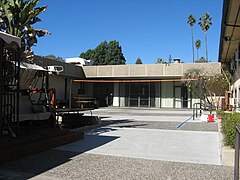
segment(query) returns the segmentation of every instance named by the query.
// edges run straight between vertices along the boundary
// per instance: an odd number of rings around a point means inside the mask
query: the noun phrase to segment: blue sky
[[[180,58],[185,62],[192,62],[191,29],[187,22],[187,18],[192,13],[198,20],[205,12],[209,12],[213,20],[213,24],[208,31],[208,42],[209,60],[213,62],[218,61],[219,44],[221,19],[222,15],[222,0],[127,0],[56,0],[40,0],[39,6],[48,5],[48,10],[39,17],[43,20],[34,27],[48,30],[53,34],[38,39],[38,44],[33,49],[36,55],[46,55],[53,54],[64,58],[75,57],[89,49],[93,49],[103,41],[117,40],[121,45],[127,64],[134,64],[139,56],[142,60],[143,64],[154,64],[157,58],[161,58],[168,60],[170,53],[173,58]],[[204,33],[196,23],[194,27],[194,32],[195,40],[199,38],[202,42],[202,46],[199,52],[199,56],[205,56],[205,50]]]

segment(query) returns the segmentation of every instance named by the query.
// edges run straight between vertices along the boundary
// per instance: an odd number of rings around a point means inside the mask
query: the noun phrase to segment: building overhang
[[[198,69],[207,75],[211,76],[221,73],[221,63],[178,63],[176,64],[167,64],[169,65],[161,64],[155,64],[121,65],[117,65],[95,66],[86,66],[82,67],[84,72],[85,77],[80,79],[108,79],[123,80],[125,79],[130,80],[141,80],[139,79],[148,80],[153,80],[176,79],[180,79],[184,77],[186,73],[194,69]]]
[[[187,81],[198,80],[196,79],[195,79],[191,78],[193,79],[187,78],[189,79],[183,79],[179,78],[177,79],[86,79],[74,80],[74,82],[81,83],[146,83],[163,82],[174,82]]]
[[[225,64],[227,64],[234,58],[235,52],[238,48],[240,40],[240,1],[238,0],[224,0],[223,7],[222,17],[221,30],[220,40],[219,55],[219,62],[221,62]]]

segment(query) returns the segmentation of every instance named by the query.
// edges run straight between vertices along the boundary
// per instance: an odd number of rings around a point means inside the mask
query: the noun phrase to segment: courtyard
[[[223,166],[221,158],[221,146],[218,123],[211,123],[201,122],[199,117],[195,120],[190,120],[179,128],[176,127],[190,117],[193,111],[181,109],[164,109],[124,108],[101,108],[93,111],[93,115],[101,117],[101,126],[97,128],[86,131],[84,139],[68,144],[40,153],[22,158],[5,164],[0,167],[0,178],[3,179],[101,179],[225,179],[232,179],[233,175],[233,166]]]

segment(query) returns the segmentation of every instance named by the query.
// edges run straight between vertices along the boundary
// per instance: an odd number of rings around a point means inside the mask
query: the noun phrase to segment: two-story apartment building
[[[233,77],[231,84],[232,85],[230,91],[231,96],[232,98],[231,102],[230,102],[233,107],[238,108],[235,110],[239,110],[240,102],[240,1],[238,0],[224,0],[223,9],[221,28],[220,42],[219,53],[219,62],[232,73]]]

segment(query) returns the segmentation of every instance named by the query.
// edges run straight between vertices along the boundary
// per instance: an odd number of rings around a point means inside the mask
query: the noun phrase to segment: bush
[[[217,115],[223,115],[224,113],[224,111],[220,109],[217,109],[216,112]]]
[[[225,145],[230,146],[233,148],[235,148],[235,143],[236,131],[236,127],[239,123],[240,125],[240,115],[239,113],[235,113],[233,114],[224,114],[222,117],[222,129],[224,136],[224,141]]]

